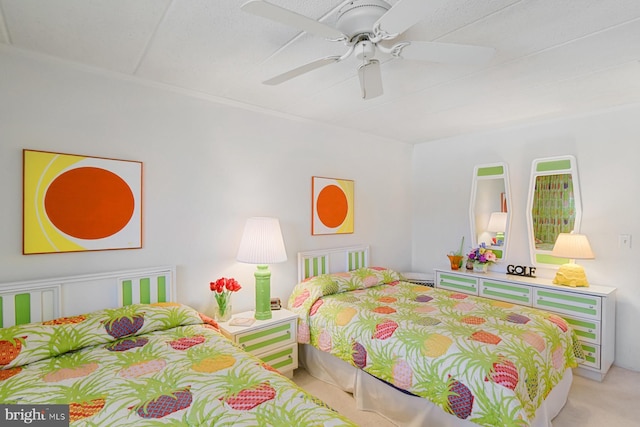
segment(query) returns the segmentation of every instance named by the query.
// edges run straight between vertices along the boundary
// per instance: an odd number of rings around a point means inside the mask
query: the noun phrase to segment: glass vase
[[[221,322],[225,322],[229,320],[232,316],[232,305],[231,298],[230,294],[222,294],[220,295],[216,295],[215,302],[216,300],[214,317],[216,321]]]
[[[447,255],[450,261],[450,265],[452,270],[458,270],[462,262],[462,256],[458,255]]]
[[[473,271],[477,273],[486,273],[488,270],[488,263],[482,263],[474,262],[473,267]]]

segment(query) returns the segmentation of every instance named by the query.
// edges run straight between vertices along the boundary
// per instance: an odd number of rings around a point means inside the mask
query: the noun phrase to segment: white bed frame
[[[138,303],[149,303],[174,301],[176,292],[176,266],[161,266],[147,268],[26,281],[13,282],[0,284],[0,327],[8,327],[17,324],[46,321],[60,317],[78,315],[106,308],[113,308]]]
[[[369,246],[364,246],[356,246],[308,251],[298,253],[298,283],[308,278],[322,274],[337,272],[351,271],[363,267],[369,266]]]
[[[404,393],[340,359],[317,349],[309,344],[299,345],[299,362],[313,377],[338,387],[344,391],[353,394],[357,409],[375,412],[397,425],[405,427],[469,427],[478,425],[449,414],[426,399]],[[301,252],[298,255],[298,281],[320,274],[343,272],[369,266],[369,246],[356,246],[345,248],[339,248]],[[531,427],[551,427],[551,420],[556,417],[565,404],[570,390],[573,376],[570,367],[565,373],[563,379],[550,393],[537,411]],[[357,265],[348,261],[355,256],[362,262]],[[333,263],[333,259],[346,261]]]

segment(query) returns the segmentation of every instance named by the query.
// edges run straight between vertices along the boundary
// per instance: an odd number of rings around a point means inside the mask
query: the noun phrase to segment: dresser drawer
[[[597,296],[586,295],[555,290],[536,288],[535,293],[534,307],[540,308],[559,313],[586,318],[601,320],[601,298]]]
[[[567,321],[575,332],[580,341],[596,344],[601,344],[601,324],[599,321],[573,318],[566,316],[562,317]]]
[[[288,321],[290,322],[276,324],[260,329],[254,329],[245,333],[239,333],[236,337],[236,342],[246,351],[259,356],[272,350],[277,349],[282,349],[283,346],[296,343],[295,338],[295,321]]]
[[[478,279],[471,277],[459,276],[451,274],[439,273],[436,287],[473,295],[478,295]]]
[[[298,362],[297,364],[298,358],[297,353],[298,349],[298,345],[295,343],[288,346],[275,349],[262,354],[258,357],[263,361],[279,371],[284,372],[291,371],[297,368]]]
[[[580,342],[581,346],[585,355],[585,360],[581,365],[589,366],[600,370],[601,362],[601,357],[600,359],[601,352],[601,347],[595,344]]]
[[[512,283],[508,283],[483,279],[480,284],[480,296],[500,300],[517,304],[531,306],[532,304],[533,298],[532,294],[533,292],[531,287]]]

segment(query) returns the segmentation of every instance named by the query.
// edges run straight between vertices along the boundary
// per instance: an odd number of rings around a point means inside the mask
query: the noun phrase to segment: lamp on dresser
[[[565,258],[569,258],[569,263],[561,265],[554,278],[552,283],[576,287],[585,287],[589,286],[584,269],[581,265],[575,264],[575,259],[591,259],[595,258],[586,235],[571,233],[559,233],[553,248],[551,255],[556,257]]]
[[[504,232],[506,231],[507,219],[507,212],[492,212],[490,216],[489,222],[487,227],[487,231],[492,232],[496,232],[496,246],[502,246],[504,243],[504,239],[505,237]]]
[[[256,287],[256,300],[255,319],[264,320],[272,318],[270,298],[270,281],[271,273],[268,268],[268,264],[277,263],[286,261],[287,257],[279,221],[277,218],[263,217],[254,217],[247,219],[237,255],[237,260],[244,263],[257,264],[257,270],[254,274]]]

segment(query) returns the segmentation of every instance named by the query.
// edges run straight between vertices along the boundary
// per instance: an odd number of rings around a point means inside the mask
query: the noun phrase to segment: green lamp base
[[[267,265],[258,265],[257,270],[254,274],[256,282],[256,301],[255,318],[258,320],[266,320],[272,318],[270,298],[270,278],[271,274]]]

